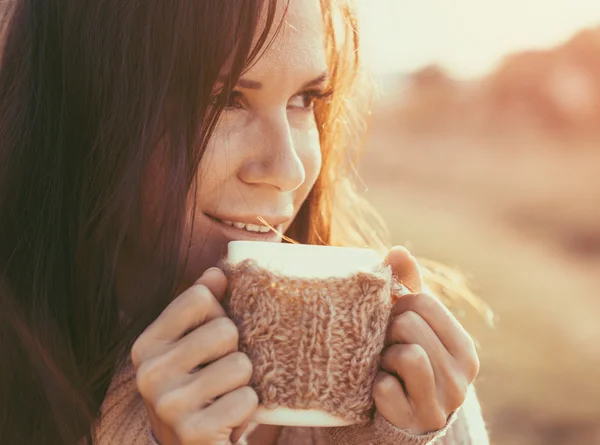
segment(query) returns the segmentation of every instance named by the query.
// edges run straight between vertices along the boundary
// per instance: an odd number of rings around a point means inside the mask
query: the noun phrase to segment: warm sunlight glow
[[[600,24],[600,0],[359,0],[362,13],[362,25],[366,48],[373,70],[377,72],[411,71],[427,64],[438,63],[443,65],[453,74],[460,77],[478,76],[491,70],[504,55],[518,50],[553,46],[568,38],[580,29]]]

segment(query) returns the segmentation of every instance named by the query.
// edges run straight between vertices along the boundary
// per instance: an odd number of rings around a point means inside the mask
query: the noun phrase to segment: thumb
[[[415,293],[421,292],[423,285],[422,277],[418,263],[414,256],[404,247],[400,246],[394,246],[388,253],[386,257],[385,262],[391,266],[394,278],[406,286],[410,292]]]

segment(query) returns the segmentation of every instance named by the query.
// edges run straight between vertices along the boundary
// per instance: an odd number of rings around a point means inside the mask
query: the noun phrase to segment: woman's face
[[[314,99],[327,92],[327,66],[324,45],[324,29],[319,0],[296,0],[291,2],[281,30],[268,50],[240,79],[203,155],[198,172],[195,217],[190,254],[183,284],[190,285],[207,268],[216,264],[226,251],[227,242],[234,240],[262,240],[280,242],[280,237],[263,225],[257,217],[261,217],[283,233],[291,223],[316,181],[321,167],[321,155],[318,129],[315,120],[313,106]],[[282,7],[275,22],[281,19]]]

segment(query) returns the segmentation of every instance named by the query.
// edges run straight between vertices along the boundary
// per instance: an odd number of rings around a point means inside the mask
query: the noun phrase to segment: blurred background
[[[494,445],[557,445],[600,444],[600,178],[600,1],[578,0],[362,0],[362,26],[368,62],[379,87],[361,170],[369,198],[389,223],[393,243],[406,245],[415,253],[456,267],[466,274],[474,290],[497,314],[494,329],[475,313],[467,310],[462,320],[479,342],[482,367],[478,383],[479,393]]]

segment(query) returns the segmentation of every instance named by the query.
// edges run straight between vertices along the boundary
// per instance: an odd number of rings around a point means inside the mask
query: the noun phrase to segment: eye
[[[316,101],[330,97],[334,90],[323,91],[315,90],[309,90],[298,94],[292,97],[288,103],[288,107],[293,109],[308,110],[313,110]]]
[[[228,110],[239,109],[243,108],[244,104],[244,98],[243,93],[235,90],[228,94],[224,92],[213,95],[210,103],[214,106],[219,105],[223,106],[224,110]]]

